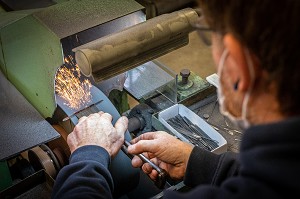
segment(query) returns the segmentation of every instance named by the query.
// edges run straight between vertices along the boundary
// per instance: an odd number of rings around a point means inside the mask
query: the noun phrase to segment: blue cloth
[[[101,198],[105,199],[112,198],[111,192],[113,191],[113,181],[108,168],[110,161],[110,157],[108,153],[104,148],[97,146],[92,145],[90,146],[84,146],[79,148],[73,152],[70,158],[70,163],[62,168],[59,173],[56,179],[53,189],[52,194],[52,198],[62,199],[65,198],[81,198],[79,199],[88,198]]]
[[[236,155],[229,152],[220,155],[216,155],[206,151],[196,148],[195,147],[190,157],[184,182],[193,189],[185,194],[181,193],[169,192],[164,193],[164,198],[236,198],[273,198],[285,198],[291,194],[296,198],[300,198],[300,118],[292,118],[285,121],[266,125],[260,125],[254,126],[245,131],[242,138],[240,153]]]
[[[185,184],[191,188],[190,192],[184,193],[165,190],[163,199],[196,198],[265,198],[285,198],[291,194],[296,198],[300,198],[300,118],[293,118],[285,121],[266,125],[260,125],[252,127],[244,132],[239,155],[229,152],[217,155],[202,149],[194,147],[189,160],[186,173],[184,180]],[[94,146],[86,146],[78,149],[73,153],[70,159],[70,164],[62,169],[57,177],[53,191],[53,198],[112,198],[111,193],[113,186],[113,182],[110,174],[107,168],[110,160],[108,154],[103,148]]]

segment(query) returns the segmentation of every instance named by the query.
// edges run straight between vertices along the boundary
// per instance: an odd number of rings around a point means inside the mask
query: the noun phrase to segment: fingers
[[[155,153],[159,148],[159,142],[158,144],[157,140],[141,140],[135,144],[128,146],[128,152],[132,154],[137,154],[146,152]]]
[[[140,167],[144,164],[148,164],[144,162],[139,157],[135,155],[132,159],[132,166],[138,168],[136,167]],[[149,154],[145,153],[143,153],[144,157],[145,157],[155,164],[158,165],[158,161],[157,158],[150,158]],[[148,165],[152,168],[150,164]]]
[[[149,175],[149,176],[152,180],[156,180],[158,174],[156,170],[154,170],[152,166],[148,163],[143,163],[141,159],[137,156],[134,156],[131,162],[132,162],[132,166],[136,168],[140,168],[141,167],[144,173]],[[151,161],[156,164],[157,164],[157,161],[154,160],[156,159],[152,159]]]
[[[78,124],[83,122],[83,121],[87,119],[87,117],[86,116],[82,116],[78,121]]]
[[[103,111],[99,111],[98,114],[101,116],[104,112]]]
[[[128,121],[127,117],[123,116],[119,118],[115,124],[115,128],[118,134],[123,136],[126,131],[128,127]]]
[[[79,119],[77,124],[67,138],[67,143],[69,146],[71,153],[72,153],[78,148],[82,146],[89,145],[97,145],[102,147],[106,149],[112,157],[119,151],[121,146],[124,141],[124,133],[128,127],[128,119],[125,117],[120,117],[115,124],[114,127],[112,123],[113,118],[111,114],[100,111],[101,112],[90,114],[88,117],[84,116]]]
[[[134,144],[140,141],[141,140],[150,140],[155,138],[157,134],[157,132],[148,132],[143,134],[142,134],[138,137],[132,140],[131,141],[132,144]]]
[[[133,167],[138,168],[142,166],[143,165],[143,161],[137,156],[134,156],[131,161]]]
[[[128,147],[128,152],[132,154],[136,154],[145,152],[149,152],[154,153],[157,149],[158,151],[159,142],[153,140],[157,137],[158,133],[159,132],[147,132],[149,133],[145,133],[136,138],[131,141],[133,144]]]
[[[147,174],[148,174],[148,175],[151,179],[155,181],[157,179],[158,173],[157,171],[152,168],[150,164],[146,163],[142,166],[142,168],[143,172]]]
[[[100,112],[92,114],[91,113],[88,117],[86,116],[82,116],[80,119],[79,117],[78,124],[83,122],[84,121],[88,118],[94,117],[100,115],[100,116],[105,112],[101,111]]]
[[[87,116],[82,116],[80,119],[79,117],[78,124],[83,122],[84,121],[89,118],[97,117],[101,116],[100,117],[109,121],[110,122],[111,122],[113,118],[109,113],[105,113],[102,111],[100,111],[97,113],[90,114],[87,118]]]
[[[110,122],[112,122],[113,117],[111,117],[113,116],[108,113],[103,113],[99,116],[101,116],[101,118],[103,118],[109,121]],[[98,114],[99,114],[99,113],[98,112]]]
[[[144,165],[143,163],[142,169],[144,173],[149,174],[151,173],[153,169],[151,165],[149,163],[145,163]]]

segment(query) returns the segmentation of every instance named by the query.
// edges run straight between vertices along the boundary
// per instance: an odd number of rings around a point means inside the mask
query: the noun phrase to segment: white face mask
[[[244,50],[248,67],[250,75],[251,81],[251,83],[247,92],[246,93],[242,103],[242,112],[241,117],[238,118],[232,115],[226,108],[224,104],[225,100],[225,96],[223,94],[222,89],[221,82],[219,82],[219,86],[217,90],[219,104],[220,106],[220,110],[221,114],[222,114],[230,119],[233,123],[239,127],[244,130],[250,126],[250,124],[247,119],[247,108],[249,100],[249,99],[252,89],[253,84],[255,77],[252,60],[250,59],[249,50]],[[218,74],[220,80],[224,66],[225,61],[228,55],[228,51],[229,50],[225,49],[220,59],[220,60],[218,68]]]

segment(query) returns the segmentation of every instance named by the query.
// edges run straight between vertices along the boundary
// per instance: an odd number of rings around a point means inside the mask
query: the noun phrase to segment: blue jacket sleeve
[[[52,198],[60,198],[58,199],[67,198],[108,198],[112,198],[113,185],[113,181],[110,173],[108,168],[110,161],[110,157],[107,151],[103,148],[98,146],[91,145],[89,146],[84,146],[79,148],[73,152],[70,158],[70,164],[63,167],[58,174],[53,189],[52,194]]]
[[[200,197],[203,198],[233,198],[235,192],[225,187],[221,188],[220,186],[224,181],[230,177],[237,176],[239,172],[240,166],[239,162],[237,160],[237,154],[232,152],[228,152],[218,155],[203,149],[196,147],[194,147],[189,159],[185,176],[184,177],[184,182],[188,187],[192,188],[189,192],[185,193],[166,190],[164,193],[164,198],[168,199],[195,198],[195,199]]]
[[[192,187],[202,184],[220,185],[223,181],[230,177],[238,175],[240,168],[240,164],[237,160],[239,154],[231,152],[226,152],[222,154],[215,154],[206,150],[202,149],[198,147],[194,147],[189,159],[186,172],[184,179],[184,183],[189,186]]]

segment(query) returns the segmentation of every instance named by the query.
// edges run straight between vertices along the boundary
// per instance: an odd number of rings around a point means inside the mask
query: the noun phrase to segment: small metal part
[[[160,168],[152,162],[142,154],[137,154],[138,157],[145,163],[149,163],[153,168],[154,169],[159,173],[162,172],[161,168]],[[128,141],[126,141],[125,139],[124,144],[126,147],[126,148],[131,145]]]
[[[186,137],[189,141],[195,145],[206,149],[210,151],[211,151],[219,146],[217,141],[212,139],[201,129],[196,125],[191,122],[187,117],[179,115],[177,115],[173,118],[170,118],[167,122],[180,133]]]
[[[242,134],[242,132],[234,129],[232,130],[237,133]]]
[[[209,114],[203,114],[203,118],[206,119],[208,119],[210,117]]]
[[[182,78],[182,84],[184,84],[184,85],[188,83],[188,78],[190,75],[190,70],[188,69],[182,69],[180,72],[180,74]]]
[[[223,129],[229,134],[232,135],[234,135],[235,130],[233,130],[229,128],[224,127]]]
[[[209,125],[212,127],[217,131],[220,131],[218,130],[220,129],[215,126],[211,124]]]
[[[161,169],[161,172],[158,173],[158,176],[155,182],[155,184],[159,189],[163,189],[165,185],[168,174],[164,169]]]
[[[167,172],[163,169],[162,169],[152,162],[146,157],[142,154],[137,154],[138,157],[145,163],[146,163],[150,164],[152,168],[156,170],[158,172],[158,176],[156,180],[155,181],[155,185],[159,188],[161,189],[164,188],[166,181],[167,176],[168,176]],[[127,148],[127,147],[131,145],[127,140],[125,140],[123,145],[122,145],[121,149],[131,160],[133,157],[133,155],[128,153]]]
[[[218,102],[218,98],[217,100],[215,100],[213,107],[209,115],[213,115],[215,109],[217,104],[220,104]],[[207,120],[208,123],[210,118],[210,116]]]
[[[77,111],[71,115],[67,117],[62,120],[64,122],[70,119],[72,119],[70,118],[81,112],[88,109],[101,103],[102,102],[104,101],[102,100],[99,101],[86,107],[85,108],[78,111]]]
[[[229,126],[229,125],[227,121],[225,116],[223,114],[223,118],[225,123],[228,128]]]
[[[191,73],[189,69],[183,69],[180,71],[181,81],[179,78],[178,86],[178,90],[181,91],[187,91],[193,87],[194,83],[191,79],[190,81],[189,78]]]

